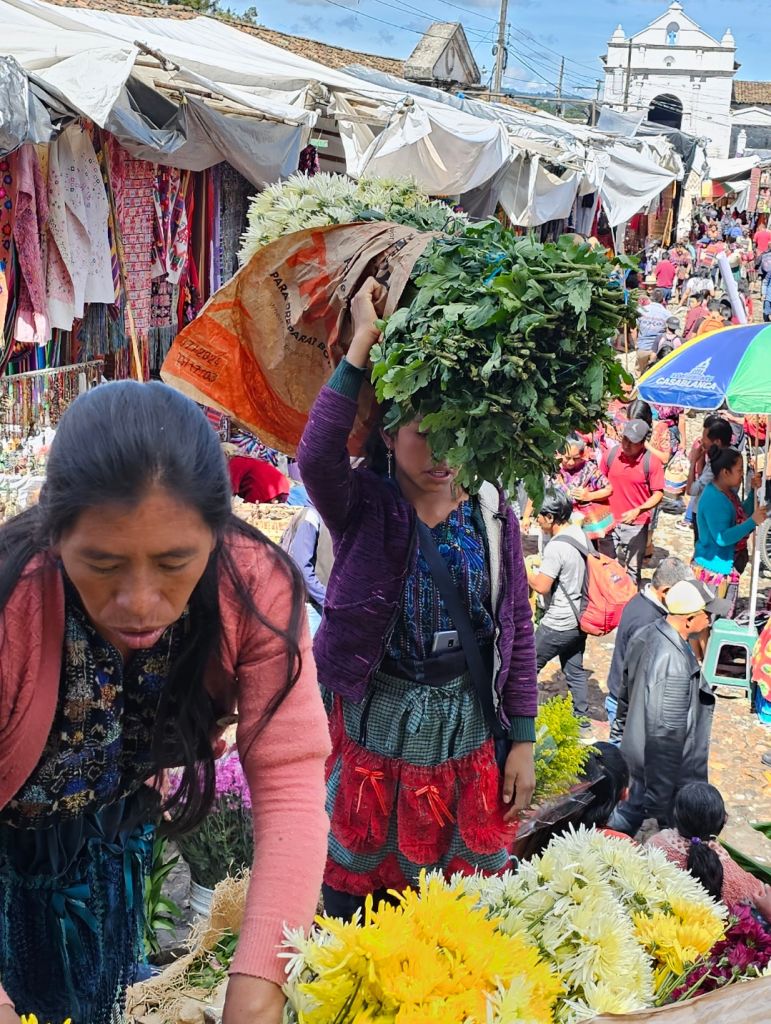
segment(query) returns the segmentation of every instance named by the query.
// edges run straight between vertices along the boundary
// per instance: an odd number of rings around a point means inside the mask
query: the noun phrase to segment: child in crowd
[[[675,828],[664,830],[648,840],[648,845],[660,848],[671,862],[691,873],[714,898],[730,905],[742,903],[753,905],[767,920],[771,918],[771,886],[764,884],[736,864],[717,840],[727,820],[723,797],[714,786],[701,782],[686,784],[678,793],[674,807]]]
[[[627,799],[630,778],[627,763],[617,746],[607,742],[598,742],[592,746],[583,774],[583,781],[592,780],[588,786],[536,811],[534,818],[523,820],[513,846],[513,852],[519,860],[529,860],[543,852],[553,838],[583,826],[601,831],[606,835],[632,841],[629,836],[608,828],[608,821],[617,805]]]

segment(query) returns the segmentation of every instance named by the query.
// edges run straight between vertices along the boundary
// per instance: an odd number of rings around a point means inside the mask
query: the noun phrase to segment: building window
[[[668,45],[677,45],[679,32],[680,28],[678,24],[672,21],[667,27],[666,32]]]

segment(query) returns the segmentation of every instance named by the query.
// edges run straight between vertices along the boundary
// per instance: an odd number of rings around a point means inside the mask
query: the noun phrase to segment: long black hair
[[[624,790],[628,788],[630,779],[629,767],[624,756],[616,745],[606,742],[596,742],[591,750],[599,775],[590,788],[595,799],[585,808],[579,822],[587,827],[605,828],[613,812],[621,800]]]
[[[553,839],[581,826],[600,829],[605,827],[623,792],[629,786],[629,768],[623,755],[615,745],[602,742],[592,745],[582,773],[582,780],[591,781],[588,787],[575,795],[568,794],[547,806],[547,817],[552,820],[538,824],[524,835],[514,840],[512,851],[519,860],[527,861],[542,853]]]
[[[721,447],[716,444],[712,444],[708,452],[708,457],[714,478],[716,484],[719,480],[720,474],[724,471],[731,471],[735,465],[742,457],[741,453],[736,448],[730,447]]]
[[[714,899],[721,900],[724,874],[722,864],[718,855],[708,844],[710,840],[715,840],[724,827],[726,819],[725,804],[719,791],[713,786],[706,783],[695,782],[685,785],[677,794],[674,807],[674,820],[676,829],[682,837],[690,842],[686,865],[688,870],[703,886]]]
[[[629,403],[626,410],[626,416],[629,421],[636,419],[644,420],[651,427],[653,423],[653,414],[651,406],[644,400],[637,399]]]
[[[304,585],[295,564],[264,535],[232,514],[230,478],[217,435],[196,404],[164,384],[123,381],[101,386],[78,398],[61,419],[51,449],[39,502],[0,527],[0,610],[6,605],[26,565],[36,554],[50,551],[86,510],[108,504],[136,506],[153,486],[164,488],[183,504],[197,510],[217,540],[205,570],[189,600],[189,622],[163,691],[156,719],[154,758],[159,769],[176,763],[184,768],[181,785],[165,806],[172,813],[170,831],[181,835],[204,819],[214,800],[215,780],[212,740],[215,714],[205,683],[206,669],[219,658],[222,633],[218,590],[222,573],[230,579],[247,614],[282,638],[287,650],[286,682],[270,704],[250,743],[254,740],[300,677],[301,667],[299,640],[304,602]],[[255,602],[224,540],[235,533],[267,547],[283,571],[293,594],[289,625],[282,629],[266,619]]]

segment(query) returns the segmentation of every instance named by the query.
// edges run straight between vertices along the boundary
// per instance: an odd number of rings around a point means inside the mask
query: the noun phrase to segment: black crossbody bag
[[[496,760],[502,772],[512,744],[495,711],[492,694],[492,680],[479,647],[468,612],[449,570],[437,547],[430,530],[422,521],[418,520],[418,531],[421,551],[430,570],[434,581],[457,632],[483,713],[487,725],[495,741]]]

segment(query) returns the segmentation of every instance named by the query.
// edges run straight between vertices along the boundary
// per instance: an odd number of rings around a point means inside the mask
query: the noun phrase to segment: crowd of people
[[[17,1013],[37,1011],[41,1019],[109,1024],[132,976],[142,925],[142,877],[158,819],[172,835],[196,826],[212,808],[223,731],[237,720],[237,744],[251,792],[256,858],[224,1010],[224,1024],[279,1024],[285,965],[279,954],[284,929],[310,925],[321,889],[327,914],[348,918],[366,904],[417,883],[422,870],[499,873],[564,827],[581,824],[633,839],[645,818],[659,821],[661,849],[725,899],[739,897],[764,918],[771,912],[770,893],[728,862],[714,841],[726,821],[720,795],[709,786],[708,765],[714,694],[702,679],[700,659],[714,615],[732,614],[744,542],[762,518],[735,495],[742,476],[737,433],[747,425],[710,417],[687,465],[695,506],[693,559],[665,558],[647,584],[642,575],[673,460],[685,443],[683,411],[619,397],[595,432],[566,437],[555,475],[537,508],[525,507],[521,525],[511,502],[494,481],[472,496],[457,485],[457,471],[433,459],[419,422],[373,429],[364,465],[352,465],[347,446],[384,296],[372,279],[353,298],[351,346],[311,410],[294,466],[285,473],[241,465],[191,401],[161,384],[116,383],[87,392],[64,414],[53,442],[40,502],[0,528],[0,679],[0,1024],[19,1024]],[[589,799],[572,806],[526,848],[517,845],[517,827],[534,794],[539,674],[553,657],[563,666],[584,741],[592,745]],[[618,628],[606,699],[612,742],[596,744],[587,719],[586,618],[600,609],[604,633]],[[232,512],[233,493],[279,502],[304,487],[305,503],[279,548]],[[544,544],[540,560],[524,560],[522,535],[528,519],[537,519]],[[182,769],[174,794],[152,784],[170,765]],[[534,625],[531,590],[541,605]]]
[[[720,328],[740,322],[729,297],[723,293],[718,257],[725,255],[748,321],[752,323],[754,312],[752,288],[758,282],[764,321],[771,321],[771,233],[762,215],[751,232],[745,214],[727,213],[720,217],[714,207],[706,203],[701,209],[691,240],[682,239],[670,248],[657,243],[641,255],[641,268],[627,288],[637,288],[640,307],[638,323],[632,339],[636,344],[636,371],[640,376],[654,363],[664,358],[685,341]]]

